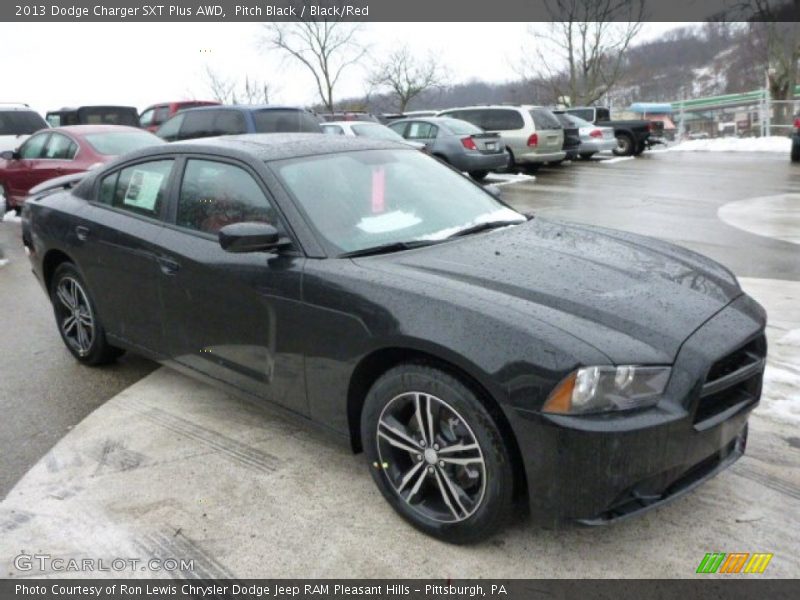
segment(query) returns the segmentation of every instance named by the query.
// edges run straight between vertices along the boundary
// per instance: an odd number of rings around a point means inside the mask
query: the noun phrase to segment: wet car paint
[[[358,149],[398,148],[392,143],[298,135],[292,136],[250,136],[139,152],[123,164],[151,156],[203,153],[240,161],[259,176],[283,214],[297,243],[297,250],[283,255],[264,253],[238,256],[224,253],[214,241],[191,238],[169,226],[161,226],[151,252],[183,253],[193,288],[164,284],[153,259],[151,276],[169,304],[144,313],[171,332],[169,343],[155,335],[145,344],[132,345],[122,331],[108,331],[111,341],[241,394],[271,401],[340,435],[358,450],[359,407],[370,384],[387,366],[405,360],[424,360],[446,366],[479,386],[502,411],[501,429],[507,434],[534,513],[546,521],[595,517],[626,489],[646,478],[664,474],[660,493],[687,470],[741,436],[752,402],[704,433],[696,432],[691,422],[698,389],[713,362],[764,330],[764,310],[742,293],[730,272],[712,261],[672,245],[636,235],[541,220],[415,250],[365,258],[326,258],[311,229],[268,169],[269,161],[299,155]],[[653,409],[596,417],[554,417],[541,414],[541,406],[558,381],[579,366],[602,364],[682,364],[687,342],[719,317],[730,324],[708,334],[713,352],[697,349],[674,374],[664,398]],[[74,225],[98,209],[90,201],[99,177],[119,163],[89,177],[77,190],[44,196],[28,203],[23,226],[37,276],[45,284],[48,252],[61,251],[79,264],[91,259],[72,233]],[[204,322],[227,323],[228,327],[202,327],[204,343],[191,342],[190,327]],[[209,299],[187,311],[181,297],[209,293]],[[103,317],[104,289],[95,288],[88,282]],[[595,483],[576,496],[580,481],[588,477]],[[112,273],[122,264],[103,267]],[[145,227],[138,218],[132,229]]]

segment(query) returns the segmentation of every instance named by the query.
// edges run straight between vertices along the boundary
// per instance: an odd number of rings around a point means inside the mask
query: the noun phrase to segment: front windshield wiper
[[[523,223],[525,221],[513,220],[505,220],[503,221],[492,221],[480,223],[462,229],[448,236],[448,238],[454,238],[489,230]]]
[[[440,242],[440,240],[413,240],[409,241],[392,242],[362,249],[346,252],[338,255],[339,258],[366,256],[388,253],[422,247],[432,245]]]

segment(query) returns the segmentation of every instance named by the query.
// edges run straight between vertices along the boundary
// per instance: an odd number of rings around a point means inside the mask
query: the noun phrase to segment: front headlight
[[[572,373],[560,383],[550,395],[542,408],[544,412],[563,414],[583,414],[633,409],[655,405],[665,389],[671,372],[671,367],[656,367],[626,365],[617,367],[607,366],[583,367]]]

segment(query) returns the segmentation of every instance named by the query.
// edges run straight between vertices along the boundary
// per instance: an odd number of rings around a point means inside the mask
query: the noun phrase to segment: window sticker
[[[355,227],[366,233],[374,234],[391,232],[411,227],[421,222],[421,219],[414,214],[403,211],[398,210],[375,216],[363,217]]]
[[[151,172],[142,170],[135,170],[132,174],[130,181],[123,200],[124,205],[154,212],[156,203],[165,174]]]

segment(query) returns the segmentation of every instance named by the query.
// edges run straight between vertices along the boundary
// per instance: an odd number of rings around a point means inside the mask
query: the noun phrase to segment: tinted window
[[[164,143],[161,139],[151,133],[143,131],[127,131],[125,132],[109,132],[89,134],[85,134],[85,139],[94,150],[100,154],[116,156],[135,150]]]
[[[560,129],[563,127],[554,114],[545,109],[532,109],[529,111],[534,122],[534,125],[537,130],[556,129]]]
[[[594,122],[594,110],[590,108],[584,109],[568,109],[569,114],[574,115],[589,122]]]
[[[78,148],[76,143],[69,138],[61,134],[52,133],[44,149],[43,158],[51,159],[70,160],[74,158]]]
[[[317,120],[308,112],[301,110],[270,109],[258,111],[253,113],[256,132],[261,133],[286,132],[310,132],[317,133],[321,132],[320,126]]]
[[[250,173],[239,167],[221,162],[190,159],[187,163],[180,191],[176,223],[181,226],[208,233],[216,233],[224,226],[234,223],[250,221],[267,222],[277,225],[276,215],[268,200]]]
[[[597,121],[610,121],[610,113],[608,109],[604,108],[596,108]]]
[[[522,117],[518,111],[513,109],[465,109],[448,113],[448,116],[469,122],[487,131],[500,131],[520,129],[524,127],[524,122]]]
[[[170,111],[169,107],[165,106],[163,107],[159,107],[155,109],[153,119],[153,124],[158,125],[164,123],[170,116]]]
[[[153,217],[159,217],[161,210],[173,162],[169,159],[142,163],[121,170],[108,176],[101,181],[99,200],[106,204],[138,214]]]
[[[125,125],[139,127],[139,122],[138,115],[135,109],[123,107],[84,107],[79,109],[73,114],[66,114],[62,116],[62,124],[72,124],[76,123],[87,124],[108,124]]]
[[[432,124],[423,122],[409,122],[405,137],[408,139],[431,139],[436,137],[438,133],[438,127]]]
[[[168,120],[157,130],[156,135],[164,140],[171,141],[178,139],[179,131],[185,117],[185,114],[181,113]]]
[[[42,119],[40,115],[32,111],[21,110],[19,111],[0,111],[0,135],[25,135],[33,133],[38,130],[47,127],[47,123]]]
[[[44,152],[45,144],[50,134],[46,133],[44,134],[36,135],[30,138],[24,143],[20,149],[20,158],[25,159],[33,159],[40,158]]]
[[[244,117],[239,111],[223,110],[195,110],[184,113],[184,120],[180,130],[180,139],[188,139],[244,133],[246,129]]]

